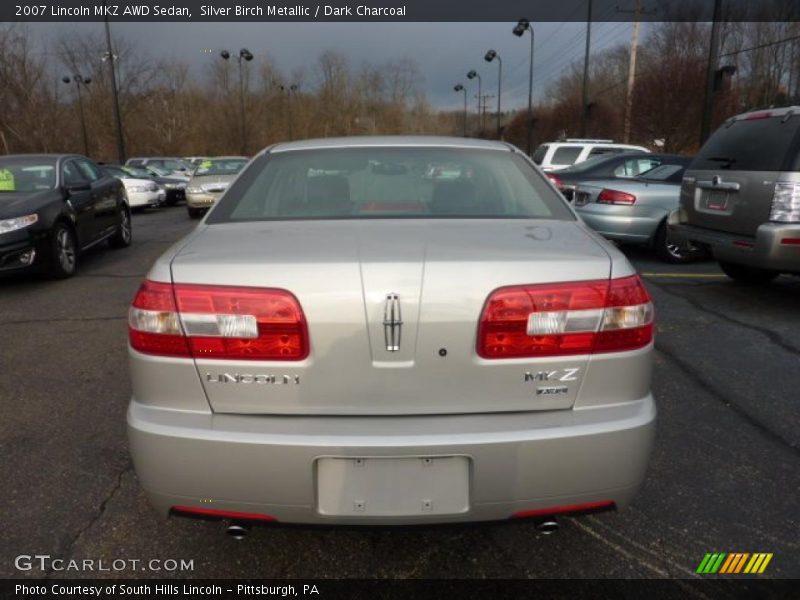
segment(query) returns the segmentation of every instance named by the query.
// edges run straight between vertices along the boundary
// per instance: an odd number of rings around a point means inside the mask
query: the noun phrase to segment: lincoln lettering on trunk
[[[223,373],[218,374],[206,373],[206,381],[210,383],[219,383],[226,384],[230,383],[253,384],[264,384],[287,385],[291,384],[300,385],[300,375],[280,375],[280,376],[264,374],[255,374]]]

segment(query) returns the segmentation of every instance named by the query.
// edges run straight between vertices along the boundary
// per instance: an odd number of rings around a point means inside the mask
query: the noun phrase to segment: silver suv
[[[709,248],[725,273],[735,280],[747,283],[768,282],[781,273],[800,273],[800,106],[750,112],[733,117],[724,123],[704,145],[685,173],[682,184],[679,211],[671,217],[671,230],[675,235]]]

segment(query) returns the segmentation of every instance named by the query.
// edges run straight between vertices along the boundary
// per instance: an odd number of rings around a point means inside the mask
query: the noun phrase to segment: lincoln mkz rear
[[[130,363],[134,393],[128,413],[130,447],[140,483],[159,513],[234,520],[324,524],[423,524],[550,517],[626,507],[642,483],[653,441],[656,410],[650,389],[653,345],[653,309],[649,295],[624,255],[584,226],[549,182],[521,152],[503,143],[443,138],[352,138],[279,144],[260,153],[236,179],[197,229],[156,261],[130,308]],[[451,177],[426,176],[446,167]]]

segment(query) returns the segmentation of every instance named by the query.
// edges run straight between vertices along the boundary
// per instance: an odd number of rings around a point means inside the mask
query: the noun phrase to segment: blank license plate
[[[359,458],[322,458],[317,461],[318,512],[323,515],[356,517],[440,515],[465,513],[469,510],[469,458],[460,456],[439,457]]]

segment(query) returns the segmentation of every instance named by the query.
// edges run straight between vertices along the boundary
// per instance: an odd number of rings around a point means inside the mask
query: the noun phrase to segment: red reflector
[[[636,202],[636,196],[631,194],[615,190],[607,189],[603,189],[599,194],[597,198],[597,203],[612,204],[631,205]]]
[[[741,240],[736,240],[732,242],[734,246],[746,248],[750,248],[754,247],[754,243],[749,241]]]
[[[249,521],[255,521],[274,522],[278,520],[273,517],[265,514],[231,511],[185,506],[172,506],[171,511],[176,513],[183,514],[215,518]]]
[[[752,113],[744,118],[746,120],[754,120],[770,118],[773,114],[769,111],[758,112]]]
[[[800,247],[800,238],[784,238],[780,241],[782,245],[799,245]]]
[[[602,510],[615,509],[615,504],[613,501],[608,500],[602,501],[560,506],[542,509],[525,510],[513,513],[510,518],[520,518],[544,516],[552,516],[562,514],[576,513]]]
[[[652,310],[649,295],[638,277],[633,276],[621,279],[515,286],[498,289],[489,296],[484,307],[479,325],[476,351],[481,358],[492,359],[572,355],[631,350],[646,346],[653,339]],[[640,311],[626,316],[634,318],[633,322],[626,321],[624,311],[627,306]],[[531,321],[548,332],[531,331]],[[537,316],[542,316],[542,323],[536,322]],[[548,329],[560,326],[561,330]]]

